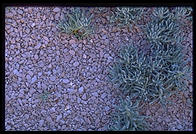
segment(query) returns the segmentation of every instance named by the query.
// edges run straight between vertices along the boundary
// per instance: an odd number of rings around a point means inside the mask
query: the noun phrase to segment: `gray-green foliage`
[[[146,35],[148,39],[151,43],[158,43],[159,45],[167,43],[171,43],[173,44],[180,43],[182,39],[182,36],[179,34],[182,34],[180,30],[180,25],[173,19],[174,17],[174,15],[170,12],[168,8],[164,7],[160,8],[156,8],[153,13],[152,17],[152,21],[149,22],[144,30],[145,30]]]
[[[144,55],[142,51],[139,52],[137,48],[132,44],[123,47],[119,55],[119,58],[115,64],[111,68],[109,77],[111,82],[116,85],[118,89],[122,90],[124,94],[129,95],[143,102],[144,101],[150,103],[152,103],[156,101],[161,104],[165,105],[168,103],[167,98],[174,93],[182,89],[187,88],[183,80],[188,78],[186,74],[187,74],[188,68],[186,68],[186,64],[183,60],[183,55],[181,51],[182,50],[180,46],[172,45],[165,45],[161,47],[157,47],[160,45],[151,45],[150,55]]]
[[[143,8],[135,7],[117,7],[115,11],[111,17],[111,22],[114,23],[112,22],[117,22],[119,26],[123,27],[124,26],[130,26],[134,24],[137,24],[137,22],[142,16],[144,8],[143,10]]]
[[[139,104],[136,100],[136,102],[132,102],[131,98],[128,95],[124,101],[121,97],[121,101],[119,106],[116,106],[116,111],[113,116],[113,120],[112,125],[108,126],[108,130],[115,131],[143,131],[148,129],[148,126],[145,120],[148,117],[139,114]]]
[[[64,20],[63,20],[56,26],[62,31],[60,32],[64,32],[68,34],[72,34],[75,35],[76,38],[81,39],[89,34],[93,32],[93,30],[91,20],[93,16],[92,13],[90,16],[88,11],[87,13],[85,10],[86,9],[78,8],[73,8],[71,12],[72,13],[67,13],[65,16]]]
[[[182,20],[187,20],[192,21],[192,15],[191,14],[193,11],[191,7],[177,7],[173,9],[172,12],[173,13],[175,18],[178,22],[182,22],[182,21],[185,22]],[[182,24],[184,23],[180,23]]]
[[[178,7],[174,8],[173,10],[169,10],[169,8],[167,7],[162,7],[158,8],[155,8],[152,15],[152,21],[150,21],[144,29],[144,31],[149,41],[152,43],[152,42],[161,44],[170,43],[174,44],[179,43],[183,40],[183,33],[181,29],[182,26],[187,26],[187,24],[188,23],[184,22],[189,20],[191,23],[192,18],[191,14],[192,12],[192,8]]]

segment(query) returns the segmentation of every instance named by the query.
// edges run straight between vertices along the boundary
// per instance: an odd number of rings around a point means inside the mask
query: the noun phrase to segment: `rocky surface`
[[[96,33],[80,41],[73,37],[64,33],[60,33],[56,26],[59,20],[62,19],[65,12],[70,10],[70,8],[54,7],[12,7],[6,8],[5,15],[5,93],[5,129],[8,130],[60,130],[68,131],[72,130],[77,131],[102,131],[107,130],[106,126],[110,121],[110,116],[114,109],[113,105],[118,102],[119,91],[114,88],[107,80],[108,66],[112,64],[117,55],[122,42],[128,42],[132,40],[137,43],[142,38],[141,34],[134,31],[130,33],[127,29],[121,29],[107,25],[107,11],[101,17],[98,13],[96,20],[93,20],[97,28]],[[192,107],[191,103],[192,93],[192,87],[190,91],[179,97],[173,97],[177,104],[174,106],[168,107],[169,113],[158,112],[161,108],[155,105],[147,107],[146,114],[154,115],[150,121],[152,130],[192,130]],[[189,49],[192,50],[192,33],[187,33],[188,37],[187,40]],[[192,57],[189,50],[189,57]]]

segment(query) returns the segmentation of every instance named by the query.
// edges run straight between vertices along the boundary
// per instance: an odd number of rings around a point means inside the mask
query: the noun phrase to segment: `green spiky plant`
[[[108,130],[113,131],[141,131],[148,130],[148,126],[145,120],[148,117],[146,116],[140,115],[138,109],[139,111],[139,103],[137,101],[133,103],[130,97],[128,95],[124,101],[121,97],[120,104],[121,105],[116,106],[116,111],[113,115],[113,117],[112,124],[108,126]]]
[[[56,26],[62,31],[60,32],[65,32],[65,33],[74,35],[76,38],[81,39],[82,39],[90,34],[94,32],[93,31],[91,20],[93,16],[91,13],[91,15],[83,9],[81,8],[73,8],[71,12],[72,13],[67,13],[65,16],[64,20],[63,20]]]
[[[116,62],[110,69],[109,80],[119,89],[126,95],[128,95],[143,102],[144,101],[150,103],[157,102],[165,106],[170,102],[167,98],[181,89],[186,88],[184,81],[186,75],[188,79],[187,72],[189,72],[185,62],[183,60],[183,55],[180,47],[173,45],[167,45],[162,47],[156,48],[157,45],[151,45],[150,55],[146,55],[141,51],[139,52],[137,48],[132,44],[123,47],[119,55],[119,58]]]
[[[193,11],[191,7],[177,7],[173,9],[172,12],[174,15],[174,20],[175,18],[178,22],[182,22],[179,24],[182,24],[183,26],[184,22],[183,24],[184,20],[191,21],[192,21],[192,13]]]
[[[129,26],[127,27],[131,28],[133,26],[137,25],[137,21],[140,20],[140,19],[142,16],[144,10],[143,8],[135,7],[117,7],[110,19],[111,23],[117,22],[117,25],[121,27]]]
[[[169,10],[168,8],[158,8],[154,10],[152,18],[152,22],[151,20],[147,25],[144,30],[146,34],[147,38],[150,42],[151,43],[158,43],[159,45],[167,43],[174,43],[172,44],[180,43],[182,40],[183,39],[181,34],[183,33],[180,30],[180,25],[173,19],[173,15]]]

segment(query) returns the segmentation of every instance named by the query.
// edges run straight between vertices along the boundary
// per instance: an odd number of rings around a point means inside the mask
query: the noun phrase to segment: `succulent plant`
[[[92,13],[90,16],[84,9],[78,8],[73,8],[71,13],[67,13],[64,20],[60,22],[57,26],[61,31],[62,32],[68,33],[69,34],[73,34],[76,38],[81,39],[82,39],[89,34],[93,32],[91,20],[93,16]]]
[[[112,23],[117,22],[118,24],[118,26],[122,27],[126,26],[130,27],[137,24],[137,22],[141,17],[143,13],[143,10],[145,9],[138,7],[117,7],[115,12],[113,12],[113,15],[112,15],[110,20]]]
[[[134,103],[128,95],[124,101],[121,97],[120,105],[116,106],[116,111],[113,115],[112,118],[113,116],[112,124],[108,126],[108,130],[113,131],[143,131],[148,129],[148,126],[145,120],[146,117],[147,119],[147,116],[140,115],[138,109],[139,111],[139,103],[135,102]]]
[[[150,51],[150,55],[145,55],[141,50],[139,53],[138,48],[131,44],[123,47],[119,55],[119,58],[114,65],[110,67],[110,71],[109,78],[112,83],[126,95],[128,95],[136,99],[150,103],[157,101],[158,103],[166,105],[168,103],[167,98],[181,89],[186,88],[186,84],[183,81],[189,77],[186,77],[187,72],[189,72],[185,62],[183,60],[182,47],[175,45],[166,45],[161,47],[157,44],[155,45],[151,45]]]

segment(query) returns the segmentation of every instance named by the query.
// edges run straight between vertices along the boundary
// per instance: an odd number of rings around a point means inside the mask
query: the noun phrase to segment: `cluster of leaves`
[[[174,43],[172,44],[180,43],[183,39],[183,34],[181,28],[182,26],[187,24],[187,20],[191,22],[192,18],[191,14],[192,12],[192,8],[181,7],[177,7],[173,9],[169,9],[168,7],[161,7],[159,8],[155,8],[152,15],[152,21],[150,21],[147,25],[144,30],[149,41],[161,44],[168,43]]]
[[[176,89],[182,89],[182,87],[185,87],[182,78],[188,71],[189,68],[184,68],[186,64],[183,60],[183,56],[181,50],[181,48],[174,45],[166,46],[157,48],[158,45],[151,45],[151,52],[149,56],[145,55],[142,51],[140,53],[137,48],[131,44],[131,45],[123,47],[119,55],[119,58],[115,64],[111,68],[109,77],[112,83],[118,87],[124,94],[129,95],[139,100],[144,101],[150,103],[157,101],[162,104],[166,104],[167,97],[175,93]]]
[[[154,10],[151,23],[150,21],[145,29],[146,31],[147,38],[149,41],[149,47],[148,52],[143,52],[147,50],[137,48],[133,43],[126,46],[123,46],[119,54],[119,57],[110,69],[109,78],[111,82],[127,96],[130,96],[133,100],[137,100],[139,104],[146,102],[150,104],[156,102],[160,104],[167,110],[166,107],[167,104],[174,104],[167,98],[181,90],[188,90],[186,80],[191,80],[192,76],[191,72],[191,67],[187,66],[187,61],[184,61],[184,55],[182,51],[183,48],[180,44],[183,39],[183,36],[180,31],[180,23],[177,23],[176,14],[172,13],[168,8],[162,7],[164,8],[158,8]],[[132,120],[139,117],[135,117],[129,118],[122,109],[128,106],[126,106],[121,104],[116,115],[114,117],[114,124],[111,128],[111,130],[133,130],[133,126],[129,128],[130,123],[126,120]],[[135,112],[132,108],[132,112],[135,113]],[[131,104],[128,105],[132,106]]]
[[[153,20],[149,22],[144,30],[148,39],[151,43],[157,43],[161,44],[166,43],[177,43],[181,42],[182,39],[180,35],[180,28],[178,24],[173,18],[174,16],[169,10],[169,8],[165,7],[161,7],[163,8],[156,8],[153,13],[152,19]]]
[[[179,24],[182,24],[182,26],[184,21],[188,21],[192,22],[192,13],[193,11],[191,7],[177,7],[175,8],[171,11],[174,15],[175,19],[179,22],[182,22]]]
[[[139,103],[137,101],[133,103],[130,97],[128,95],[124,101],[121,97],[121,102],[119,106],[115,106],[117,111],[114,113],[113,117],[113,124],[110,126],[108,126],[108,130],[115,131],[135,131],[142,130],[140,131],[147,130],[148,126],[145,120],[144,119],[148,117],[144,116],[141,116],[138,111],[139,107]]]
[[[122,27],[126,26],[130,27],[137,24],[137,22],[142,16],[144,9],[145,8],[133,7],[117,7],[115,11],[114,11],[112,16],[111,17],[111,22],[114,23],[112,22],[117,22],[118,24],[118,26]]]
[[[73,34],[76,38],[81,39],[82,39],[88,35],[89,34],[93,32],[91,20],[93,16],[91,13],[91,15],[87,14],[90,13],[84,10],[86,9],[78,8],[73,8],[71,12],[72,13],[67,13],[63,21],[62,21],[56,26],[62,31],[60,32],[64,32],[68,34]]]

